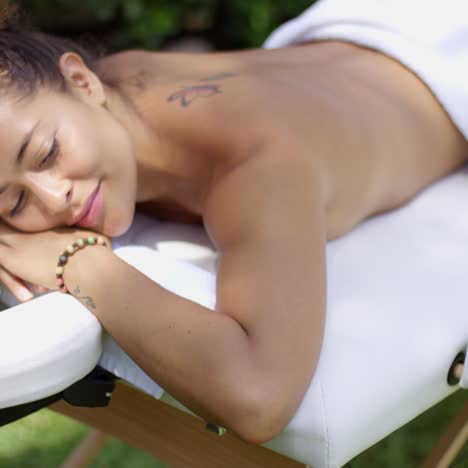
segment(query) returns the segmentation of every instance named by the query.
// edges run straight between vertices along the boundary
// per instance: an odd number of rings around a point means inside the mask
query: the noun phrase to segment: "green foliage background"
[[[91,34],[103,42],[109,50],[119,50],[127,48],[144,48],[155,49],[164,45],[167,41],[187,34],[203,37],[210,40],[219,50],[255,47],[260,46],[267,36],[276,26],[297,15],[312,4],[315,0],[78,0],[19,0],[17,2],[32,19],[34,24],[44,30],[70,36],[78,36],[83,32]]]

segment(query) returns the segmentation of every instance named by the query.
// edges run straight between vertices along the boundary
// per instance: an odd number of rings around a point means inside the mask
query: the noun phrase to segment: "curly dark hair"
[[[59,68],[59,59],[63,53],[72,52],[79,54],[88,68],[96,73],[95,64],[99,57],[76,42],[69,39],[51,35],[30,29],[28,17],[18,7],[12,4],[7,4],[0,11],[0,89],[15,90],[21,98],[35,93],[40,85],[47,86],[56,90],[65,91],[65,81]]]

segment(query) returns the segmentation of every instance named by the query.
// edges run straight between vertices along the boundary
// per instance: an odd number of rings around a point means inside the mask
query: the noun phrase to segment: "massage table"
[[[194,415],[148,376],[102,328],[94,316],[74,297],[57,292],[48,293],[19,305],[4,287],[2,301],[11,307],[0,313],[0,423],[5,423],[46,405],[95,427],[66,467],[85,465],[103,442],[103,433],[112,434],[176,467],[258,467],[291,468],[297,467],[332,468],[341,467],[358,454],[456,391],[468,387],[468,370],[464,363],[468,342],[468,172],[466,168],[434,184],[401,209],[371,218],[345,236],[327,244],[327,310],[324,339],[318,366],[300,407],[283,432],[262,446],[245,443],[229,432],[221,437],[206,428],[206,422]],[[130,230],[112,241],[116,254],[167,289],[210,308],[215,309],[216,270],[218,257],[203,229],[197,227],[163,222],[137,215]],[[442,445],[450,450],[446,454],[439,446],[424,467],[446,467],[468,439],[468,408],[466,404]]]

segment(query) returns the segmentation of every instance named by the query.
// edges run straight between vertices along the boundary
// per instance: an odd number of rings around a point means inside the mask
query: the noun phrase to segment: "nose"
[[[56,215],[63,213],[70,208],[72,188],[72,182],[68,179],[59,177],[46,171],[38,173],[30,173],[25,175],[27,188],[37,197],[49,213]]]

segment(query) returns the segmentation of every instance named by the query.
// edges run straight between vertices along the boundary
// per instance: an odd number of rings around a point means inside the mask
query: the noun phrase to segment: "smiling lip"
[[[98,219],[102,209],[102,194],[100,188],[100,182],[98,186],[90,196],[86,202],[84,209],[78,220],[75,224],[80,227],[87,228],[93,225]]]

